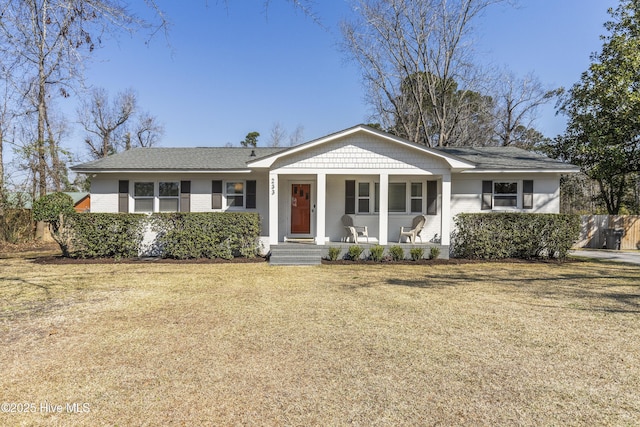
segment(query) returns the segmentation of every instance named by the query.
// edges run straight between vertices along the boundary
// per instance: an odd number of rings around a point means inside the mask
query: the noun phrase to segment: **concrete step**
[[[271,255],[269,261],[271,265],[316,265],[321,264],[321,261],[323,250],[322,248],[311,248],[307,247],[303,248],[297,248],[283,247],[281,248],[271,247]]]

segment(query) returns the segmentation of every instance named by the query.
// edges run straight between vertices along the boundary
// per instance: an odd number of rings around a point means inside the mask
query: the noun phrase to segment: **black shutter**
[[[437,204],[437,181],[427,181],[427,206],[426,215],[437,215],[437,209],[438,211]]]
[[[345,187],[345,214],[355,214],[356,195],[355,191],[356,187],[356,180],[347,180]]]
[[[247,181],[246,182],[246,208],[249,209],[255,209],[257,205],[256,202],[256,181],[254,180],[249,180]]]
[[[129,180],[119,180],[119,188],[118,193],[119,191],[118,202],[118,213],[129,213]]]
[[[222,181],[220,180],[216,180],[212,181],[212,209],[222,209]]]
[[[488,210],[492,209],[493,181],[482,181],[482,199],[481,210]]]
[[[190,189],[191,181],[180,181],[180,212],[190,212],[190,193],[191,193]]]
[[[523,209],[533,209],[533,202],[534,184],[534,180],[523,180],[523,200],[522,205]]]

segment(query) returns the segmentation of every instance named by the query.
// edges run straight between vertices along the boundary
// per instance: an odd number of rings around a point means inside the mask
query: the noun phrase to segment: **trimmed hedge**
[[[455,217],[456,231],[453,237],[453,255],[459,258],[484,259],[525,258],[544,258],[555,257],[559,259],[565,259],[572,245],[579,238],[580,220],[578,215],[558,214],[511,213],[480,213],[478,214],[460,214]]]
[[[146,224],[149,216],[143,214],[79,213],[74,213],[65,216],[66,226],[71,232],[71,256],[81,258],[132,258],[138,256],[140,246],[142,242]]]
[[[259,250],[260,219],[258,213],[230,212],[215,212],[213,213],[176,213],[156,214],[152,215],[153,227],[158,233],[157,242],[162,257],[178,259],[203,258],[219,258],[230,259],[235,256],[252,257],[256,256]]]

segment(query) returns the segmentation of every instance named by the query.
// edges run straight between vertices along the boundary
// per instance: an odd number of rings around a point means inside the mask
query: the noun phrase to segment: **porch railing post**
[[[450,246],[451,218],[451,174],[442,174],[442,187],[441,220],[441,245],[446,246]]]
[[[389,219],[388,210],[388,201],[389,181],[389,177],[388,173],[380,173],[380,189],[379,212],[379,241],[380,245],[384,245],[388,244],[388,223]]]
[[[315,239],[317,245],[325,245],[326,225],[326,173],[318,173],[317,176],[316,204],[315,208],[316,214],[316,235]]]
[[[279,217],[278,208],[278,174],[270,171],[269,176],[269,241],[270,245],[278,245],[278,215]]]

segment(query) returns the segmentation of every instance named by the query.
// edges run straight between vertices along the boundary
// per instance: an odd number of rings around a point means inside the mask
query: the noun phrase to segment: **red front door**
[[[310,184],[292,184],[291,189],[291,234],[311,234],[310,224],[311,210]]]

